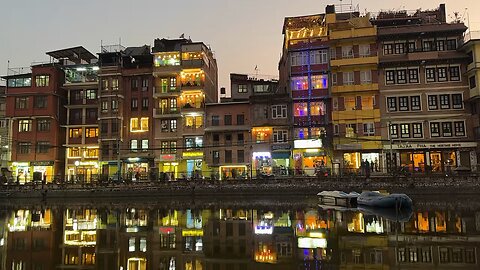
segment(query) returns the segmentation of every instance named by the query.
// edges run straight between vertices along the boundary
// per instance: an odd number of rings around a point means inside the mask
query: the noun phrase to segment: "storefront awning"
[[[286,151],[282,152],[272,152],[272,159],[286,159],[290,158],[290,151]]]

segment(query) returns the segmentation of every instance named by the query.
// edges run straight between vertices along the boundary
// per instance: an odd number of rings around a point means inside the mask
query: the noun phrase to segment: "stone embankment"
[[[158,197],[181,196],[195,197],[210,196],[284,196],[313,195],[323,190],[361,191],[366,190],[385,190],[389,192],[400,192],[412,195],[417,194],[442,195],[451,194],[466,194],[473,195],[480,194],[480,178],[471,176],[437,177],[405,177],[399,178],[377,177],[368,179],[362,178],[304,178],[257,180],[227,181],[195,181],[153,182],[109,185],[83,185],[79,184],[61,185],[48,184],[43,186],[39,185],[2,186],[0,192],[0,200],[38,198],[43,200],[54,199],[97,198],[97,199],[135,197]]]

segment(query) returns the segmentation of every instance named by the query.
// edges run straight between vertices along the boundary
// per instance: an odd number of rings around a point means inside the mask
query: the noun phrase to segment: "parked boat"
[[[387,208],[412,208],[412,200],[405,194],[384,194],[377,192],[367,191],[362,193],[358,196],[357,201],[358,205],[363,205],[372,207]]]
[[[411,218],[413,214],[413,209],[411,208],[402,208],[394,209],[396,208],[373,207],[365,205],[359,205],[357,209],[365,215],[372,215],[385,218],[392,221],[404,222],[408,222]]]
[[[317,194],[319,196],[320,204],[325,205],[335,206],[350,207],[356,207],[357,205],[357,197],[361,194],[354,192],[346,193],[342,191],[323,191]]]

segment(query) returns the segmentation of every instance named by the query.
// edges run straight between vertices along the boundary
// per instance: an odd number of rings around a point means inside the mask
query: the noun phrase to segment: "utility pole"
[[[120,137],[116,142],[117,148],[116,146],[117,150],[116,152],[117,156],[117,181],[120,181],[121,177],[121,168],[120,151]]]

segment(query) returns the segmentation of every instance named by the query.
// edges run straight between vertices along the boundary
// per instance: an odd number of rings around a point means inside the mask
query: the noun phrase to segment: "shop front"
[[[414,173],[436,173],[451,172],[457,168],[462,170],[471,171],[475,170],[477,163],[475,148],[478,143],[470,142],[460,142],[458,143],[424,143],[394,144],[392,147],[392,151],[394,151],[397,157],[396,162],[400,167],[409,172]],[[384,152],[388,152],[386,148]]]
[[[347,152],[343,154],[343,167],[344,171],[349,172],[359,172],[363,169],[369,168],[370,172],[374,173],[375,172],[380,172],[381,168],[380,161],[380,153],[370,152]],[[368,161],[368,166],[367,164]]]
[[[291,167],[291,146],[288,144],[281,144],[277,145],[272,145],[272,160],[273,174],[277,176],[286,176],[292,174]]]
[[[303,140],[295,140],[294,143],[293,157],[294,175],[304,175],[313,176],[317,172],[322,170],[326,171],[328,167],[329,162],[326,154],[322,146],[322,141],[319,139],[307,139]]]
[[[17,183],[24,184],[31,181],[33,172],[31,171],[30,164],[29,162],[12,162],[11,168],[12,167],[11,171],[13,172],[13,181],[16,181]]]
[[[42,182],[48,183],[53,181],[54,177],[54,161],[32,161],[28,162],[11,162],[11,170],[13,173],[13,181],[18,183],[23,184],[30,182]]]
[[[176,158],[176,154],[162,154],[161,156],[160,154],[158,166],[160,175],[159,174],[159,179],[165,181],[174,180],[178,177],[179,167],[179,163]]]
[[[185,175],[185,177],[198,179],[203,177],[202,173],[204,164],[203,159],[203,152],[199,151],[196,151],[192,152],[183,152],[182,155],[183,160],[181,165],[182,165],[180,169],[182,177],[182,179]]]
[[[127,181],[147,181],[149,178],[149,171],[153,164],[153,160],[148,158],[128,158],[123,161],[126,174],[125,176]]]
[[[219,168],[219,172],[220,180],[231,180],[246,179],[248,176],[248,169],[246,165],[228,165],[224,166],[220,166]]]
[[[272,162],[272,156],[271,152],[253,152],[252,157],[253,174],[258,177],[262,175],[272,175],[273,171]]]
[[[88,183],[94,182],[98,180],[99,168],[99,162],[95,161],[83,161],[77,160],[71,164],[67,164],[67,177],[70,181],[74,181],[72,180]]]

